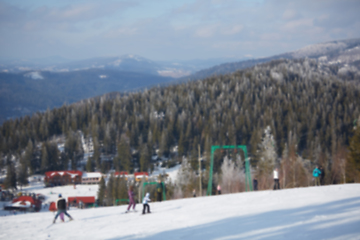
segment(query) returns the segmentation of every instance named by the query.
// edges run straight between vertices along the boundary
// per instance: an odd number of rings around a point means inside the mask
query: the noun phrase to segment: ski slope
[[[127,206],[107,207],[79,210],[70,210],[69,212],[75,220],[70,222],[62,223],[58,219],[55,225],[51,223],[55,215],[51,212],[43,212],[0,217],[0,239],[159,239],[287,239],[360,239],[360,184],[347,184],[316,187],[289,189],[277,191],[266,191],[250,192],[207,197],[201,197],[150,203],[151,214],[141,215],[142,205],[137,205],[137,212],[123,214]]]

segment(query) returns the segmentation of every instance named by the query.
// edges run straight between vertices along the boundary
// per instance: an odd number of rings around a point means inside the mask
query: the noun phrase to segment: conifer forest
[[[210,151],[211,145],[246,145],[249,152],[250,164],[253,176],[258,178],[260,188],[270,188],[273,168],[280,167],[281,187],[295,187],[311,185],[311,173],[317,164],[325,170],[325,184],[331,184],[360,181],[360,76],[338,73],[337,65],[325,65],[314,60],[305,59],[301,60],[277,60],[226,75],[213,76],[205,79],[152,88],[130,93],[111,93],[62,107],[4,122],[0,128],[0,152],[1,156],[0,169],[7,168],[9,173],[16,169],[18,182],[24,182],[28,173],[41,173],[52,170],[76,169],[80,160],[83,156],[79,131],[86,138],[92,138],[95,152],[86,165],[88,171],[126,170],[130,172],[151,170],[155,149],[159,149],[158,155],[167,157],[169,167],[173,162],[180,162],[185,158],[191,171],[198,172],[198,149],[205,160],[202,167],[205,171],[209,168]],[[232,158],[235,152],[227,151],[219,151],[215,154],[214,173],[219,174],[225,171],[222,164]],[[64,152],[59,152],[56,142],[59,138],[65,139]],[[101,161],[101,155],[113,156],[110,161]],[[172,156],[172,149],[177,146],[177,156]]]

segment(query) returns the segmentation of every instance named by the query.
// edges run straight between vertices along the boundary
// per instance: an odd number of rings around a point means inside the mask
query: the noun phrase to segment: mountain
[[[360,74],[360,38],[353,39],[337,41],[334,41],[307,46],[296,51],[268,57],[235,62],[226,63],[199,71],[189,76],[184,77],[180,80],[189,80],[202,79],[214,75],[220,75],[230,73],[273,60],[280,59],[297,59],[306,58],[315,59],[320,62],[333,65],[337,65],[339,67],[338,71],[341,73],[345,73],[349,72],[351,74],[355,73]]]
[[[177,78],[187,76],[202,69],[211,67],[225,62],[234,61],[239,59],[222,58],[214,59],[200,59],[184,61],[185,60],[159,61],[154,61],[135,55],[122,55],[124,56],[106,57],[101,57],[82,60],[72,61],[56,56],[45,58],[28,60],[24,59],[16,60],[4,60],[0,61],[0,72],[13,72],[17,73],[31,70],[38,71],[67,72],[92,69],[97,69],[121,71],[134,72],[156,75],[161,76]]]
[[[24,60],[0,61],[0,108],[0,123],[7,119],[21,116],[35,112],[59,106],[66,102],[70,103],[114,91],[128,91],[153,86],[158,84],[177,83],[185,81],[201,79],[214,75],[220,75],[234,72],[238,70],[247,68],[276,59],[291,59],[308,58],[315,59],[321,63],[336,66],[336,74],[358,78],[360,74],[360,39],[351,39],[317,44],[308,46],[296,51],[265,58],[246,60],[222,64],[230,59],[193,60],[187,61],[154,61],[135,55],[126,55],[118,57],[106,57],[75,61],[71,61],[57,56],[47,58],[31,60]]]
[[[49,108],[59,107],[65,103],[71,103],[115,91],[122,92],[130,91],[159,84],[164,84],[173,80],[172,78],[142,73],[99,69],[93,69],[65,72],[35,71],[31,71],[19,73],[0,73],[0,123],[7,119],[30,114],[37,111],[44,111]]]
[[[223,59],[194,60],[188,61],[164,61],[158,62],[134,55],[125,55],[120,57],[106,57],[75,61],[71,61],[57,56],[47,58],[31,60],[22,60],[0,61],[0,123],[10,118],[14,118],[51,108],[58,107],[65,103],[71,103],[92,97],[115,91],[119,92],[123,92],[135,90],[160,84],[166,84],[173,81],[176,78],[188,75],[201,69],[216,65],[227,61]]]

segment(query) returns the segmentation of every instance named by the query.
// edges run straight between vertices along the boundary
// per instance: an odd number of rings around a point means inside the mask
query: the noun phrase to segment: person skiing
[[[313,176],[315,180],[315,186],[319,186],[320,185],[320,181],[319,177],[321,174],[321,170],[317,168],[319,167],[317,165],[313,171]]]
[[[143,203],[142,201],[143,205],[143,210],[142,214],[145,214],[146,210],[147,207],[147,213],[151,213],[150,211],[150,207],[148,203],[149,202],[151,201],[150,196],[149,192],[148,194],[147,192],[144,198],[143,199]]]
[[[257,191],[258,189],[258,183],[257,178],[254,178],[253,181],[253,187],[254,191]]]
[[[157,201],[161,202],[162,201],[163,185],[160,179],[159,179],[156,187],[157,191]]]
[[[131,206],[133,205],[133,210],[136,211],[135,208],[136,204],[134,199],[135,193],[133,191],[133,186],[130,186],[128,192],[129,201],[129,205],[127,209],[126,213],[130,211]]]
[[[218,195],[221,195],[221,188],[220,184],[218,184],[217,189]]]
[[[278,168],[275,168],[273,172],[274,184],[274,190],[280,189],[279,180],[278,172]]]
[[[53,221],[53,223],[55,223],[58,216],[62,213],[63,213],[67,216],[69,217],[70,221],[71,221],[74,219],[67,213],[66,208],[66,202],[65,197],[64,199],[60,193],[59,196],[59,197],[57,201],[57,207],[58,211]]]

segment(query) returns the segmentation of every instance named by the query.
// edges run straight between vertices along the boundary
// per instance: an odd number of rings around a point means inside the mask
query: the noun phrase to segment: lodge
[[[82,184],[99,184],[102,177],[103,176],[102,173],[98,172],[84,172],[82,176]]]
[[[13,199],[11,205],[7,206],[4,207],[4,210],[17,210],[26,212],[27,211],[31,211],[29,212],[35,211],[37,212],[41,210],[41,206],[42,202],[40,199],[35,198],[31,196],[20,196],[20,197]]]
[[[82,178],[82,171],[69,170],[67,171],[53,171],[45,172],[45,175],[44,182],[46,186],[58,186],[72,184],[81,184]]]

